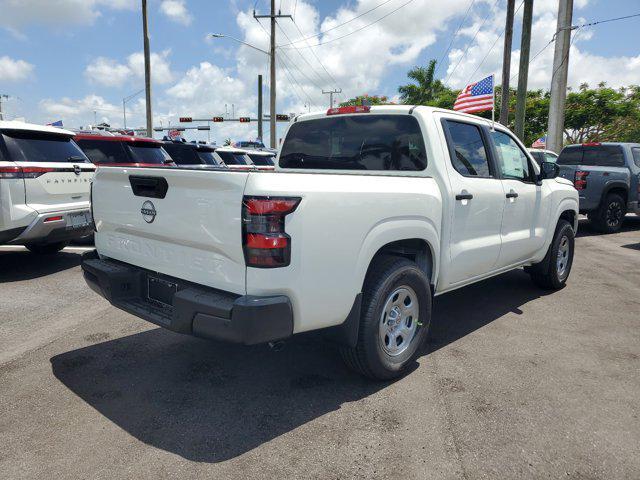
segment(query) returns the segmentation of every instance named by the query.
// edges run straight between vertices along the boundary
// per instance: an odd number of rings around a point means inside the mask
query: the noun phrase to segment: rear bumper
[[[93,226],[91,222],[84,223],[79,225],[74,225],[72,221],[72,215],[85,213],[89,219],[90,215],[89,209],[85,208],[82,209],[70,210],[58,212],[51,212],[39,214],[20,234],[9,243],[15,244],[40,243],[44,244],[76,239],[90,234],[93,230]],[[62,217],[53,221],[46,221],[55,217]]]
[[[289,299],[285,296],[258,297],[254,296],[242,296],[194,284],[172,277],[157,274],[135,266],[112,260],[100,259],[95,250],[83,254],[82,265],[84,277],[90,288],[117,307],[152,323],[179,333],[249,345],[284,339],[293,334],[293,313]],[[149,298],[148,277],[158,278],[175,284],[176,290],[171,299],[171,305],[159,303]]]

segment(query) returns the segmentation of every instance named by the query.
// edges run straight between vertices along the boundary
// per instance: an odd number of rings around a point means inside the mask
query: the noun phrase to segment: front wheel
[[[563,288],[565,285],[572,267],[575,241],[573,227],[565,220],[561,219],[558,223],[552,242],[546,255],[543,261],[528,268],[527,270],[530,274],[533,282],[542,288],[557,290]]]
[[[60,251],[67,246],[68,242],[54,242],[56,243],[40,244],[28,244],[24,246],[31,252],[37,254],[43,254],[45,255],[54,254]]]
[[[341,347],[341,354],[349,367],[367,377],[378,380],[388,380],[400,376],[406,368],[419,355],[419,349],[426,337],[431,315],[431,299],[429,281],[425,274],[416,263],[401,257],[384,256],[375,260],[365,280],[362,308],[357,345],[353,348]]]

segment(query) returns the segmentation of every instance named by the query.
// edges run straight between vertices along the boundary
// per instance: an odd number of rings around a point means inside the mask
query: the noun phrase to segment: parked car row
[[[188,166],[199,168],[262,170],[273,170],[273,153],[247,150],[231,147],[217,147],[206,144],[164,141],[99,131],[74,132],[55,127],[16,122],[0,121],[0,244],[24,245],[34,253],[54,253],[65,247],[68,243],[91,235],[93,223],[90,207],[90,186],[97,166],[157,167]]]

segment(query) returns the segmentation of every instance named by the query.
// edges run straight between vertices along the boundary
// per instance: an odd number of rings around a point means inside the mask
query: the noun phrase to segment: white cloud
[[[120,106],[117,106],[107,101],[99,95],[91,94],[79,100],[74,100],[66,97],[59,100],[47,99],[41,101],[39,105],[41,109],[45,114],[47,120],[52,121],[63,119],[65,125],[73,126],[77,126],[93,124],[96,119],[97,123],[104,122],[110,123],[114,120],[121,123],[122,115],[122,110]]]
[[[163,0],[160,6],[160,11],[171,20],[186,26],[191,24],[193,18],[187,9],[185,0]]]
[[[15,81],[22,80],[31,75],[34,69],[33,65],[23,60],[15,60],[5,55],[5,56],[0,57],[0,81]]]
[[[449,64],[447,72],[448,84],[454,88],[461,88],[470,82],[477,80],[493,73],[499,83],[501,77],[503,38],[496,40],[504,28],[505,9],[498,9],[467,50],[467,44],[478,29],[481,19],[476,18],[472,25],[461,31],[460,47],[452,49],[449,55]],[[640,77],[640,57],[614,56],[604,57],[587,52],[584,46],[586,41],[597,35],[597,29],[580,29],[572,32],[572,45],[569,58],[569,85],[575,87],[584,82],[594,86],[603,81],[614,87],[625,86],[636,83]],[[553,69],[554,43],[550,43],[557,27],[557,0],[541,0],[534,3],[534,21],[532,27],[532,34],[528,84],[529,89],[549,89]],[[511,67],[511,88],[517,87],[517,73],[520,56],[520,39],[514,37]],[[580,0],[573,5],[577,12],[588,4],[588,0]],[[584,18],[579,18],[574,11],[574,24],[584,22]],[[521,10],[515,24],[521,23]],[[458,67],[456,65],[462,56],[463,58]],[[485,62],[481,63],[486,54]]]
[[[33,25],[44,25],[54,27],[58,27],[70,25],[92,25],[104,9],[120,10],[137,8],[140,3],[136,0],[9,0],[1,0],[0,5],[0,26],[10,31],[17,32],[23,27]]]
[[[137,52],[128,56],[125,63],[118,63],[116,60],[104,57],[98,57],[91,62],[85,69],[85,74],[91,82],[110,87],[118,87],[134,80],[138,81],[144,78],[144,56],[142,52]],[[172,81],[174,76],[171,70],[168,58],[170,54],[170,50],[166,50],[160,53],[151,53],[152,80],[154,84],[166,84]]]

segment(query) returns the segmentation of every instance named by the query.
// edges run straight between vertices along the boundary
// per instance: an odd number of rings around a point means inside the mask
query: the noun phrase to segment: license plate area
[[[147,279],[147,299],[153,303],[163,307],[172,307],[173,296],[177,292],[178,288],[177,284],[158,277],[148,276]]]
[[[67,229],[78,229],[88,227],[91,223],[91,215],[89,211],[82,212],[76,212],[68,214],[67,221]]]

